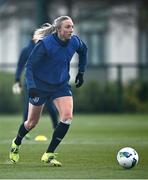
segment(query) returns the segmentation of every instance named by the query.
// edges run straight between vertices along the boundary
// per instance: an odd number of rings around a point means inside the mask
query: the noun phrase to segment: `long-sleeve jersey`
[[[72,36],[71,39],[66,42],[61,41],[58,37],[57,34],[50,34],[37,43],[30,56],[27,62],[26,67],[26,73],[27,87],[28,89],[32,88],[36,88],[36,89],[48,91],[49,87],[59,85],[69,81],[70,77],[69,73],[70,63],[71,60],[75,52],[77,52],[79,56],[79,59],[78,68],[80,72],[84,72],[87,61],[87,48],[83,41],[81,40],[75,35]]]
[[[21,76],[23,71],[25,67],[25,65],[30,54],[35,45],[33,41],[31,40],[28,45],[24,48],[23,48],[21,52],[18,60],[17,65],[15,76],[15,81],[20,81]]]

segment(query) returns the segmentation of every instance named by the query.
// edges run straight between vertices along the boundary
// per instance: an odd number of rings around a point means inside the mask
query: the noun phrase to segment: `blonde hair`
[[[65,20],[72,19],[68,16],[62,16],[58,17],[58,18],[54,20],[53,24],[46,23],[44,24],[34,32],[32,40],[36,43],[40,40],[42,39],[49,34],[52,34],[57,32],[60,27],[62,22]]]

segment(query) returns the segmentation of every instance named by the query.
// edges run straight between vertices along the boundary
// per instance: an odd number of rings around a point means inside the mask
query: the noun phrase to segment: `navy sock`
[[[67,124],[60,122],[55,130],[53,134],[52,139],[46,152],[54,152],[54,151],[59,144],[62,140],[66,134],[70,126],[71,125]]]
[[[17,136],[14,142],[16,143],[14,144],[20,145],[22,141],[22,140],[24,137],[29,131],[25,128],[24,123],[20,125]]]

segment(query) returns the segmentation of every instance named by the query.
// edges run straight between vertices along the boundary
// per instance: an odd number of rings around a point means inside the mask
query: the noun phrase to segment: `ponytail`
[[[33,43],[36,43],[40,40],[42,39],[49,34],[51,34],[55,32],[56,32],[56,30],[55,26],[48,23],[43,24],[39,29],[38,29],[34,32],[32,40],[35,42]]]

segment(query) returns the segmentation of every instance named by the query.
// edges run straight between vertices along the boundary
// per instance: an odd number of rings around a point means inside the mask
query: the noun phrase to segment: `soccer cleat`
[[[51,166],[60,167],[62,166],[61,162],[60,162],[55,159],[56,157],[56,153],[47,153],[45,152],[42,157],[41,160],[42,162],[47,163]]]
[[[20,146],[15,144],[14,140],[16,139],[14,139],[12,142],[11,148],[9,156],[11,162],[13,163],[17,163],[19,160],[19,150]]]

